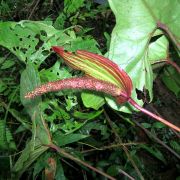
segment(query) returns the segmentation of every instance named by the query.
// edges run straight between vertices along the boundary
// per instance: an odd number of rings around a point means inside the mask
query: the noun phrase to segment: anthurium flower
[[[119,103],[123,103],[126,102],[131,95],[132,87],[132,82],[130,78],[126,73],[124,70],[123,70],[116,64],[107,58],[104,57],[84,50],[79,50],[75,53],[64,51],[63,47],[53,46],[52,49],[56,52],[64,59],[66,63],[74,69],[80,70],[84,72],[86,76],[92,77],[96,79],[102,80],[113,84],[117,86],[121,91],[121,93],[126,95],[126,97],[121,96],[117,99]]]
[[[132,82],[130,78],[125,71],[121,69],[118,65],[106,58],[102,56],[83,50],[79,50],[74,53],[65,51],[62,47],[54,46],[51,48],[60,55],[65,61],[68,65],[75,69],[85,72],[86,77],[71,78],[48,83],[36,88],[35,90],[26,94],[25,98],[32,98],[39,95],[52,91],[57,91],[65,89],[81,89],[79,90],[86,89],[90,90],[99,91],[108,94],[114,97],[119,104],[126,102],[128,102],[136,108],[155,119],[180,132],[180,128],[176,126],[164,119],[158,116],[139,106],[131,97],[132,86]]]

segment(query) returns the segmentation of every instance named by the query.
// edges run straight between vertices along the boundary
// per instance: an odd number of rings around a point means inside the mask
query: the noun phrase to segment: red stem
[[[176,63],[171,60],[167,60],[166,63],[171,65],[176,69],[179,74],[180,72],[180,68]]]
[[[175,45],[177,48],[179,52],[180,49],[180,44],[177,40],[175,36],[173,34],[169,29],[168,26],[167,26],[159,21],[157,23],[157,27],[161,29],[166,32],[169,37]]]
[[[132,98],[129,98],[128,102],[136,108],[142,112],[159,121],[173,129],[179,132],[180,132],[180,128],[176,126],[164,119],[160,117],[155,114],[154,114],[151,112],[138,105]]]

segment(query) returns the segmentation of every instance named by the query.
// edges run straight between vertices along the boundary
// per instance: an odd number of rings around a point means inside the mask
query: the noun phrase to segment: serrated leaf
[[[16,150],[16,145],[13,139],[13,137],[9,129],[6,125],[6,122],[4,120],[0,120],[0,149],[3,150]]]
[[[77,0],[79,1],[75,0],[66,0],[64,1],[64,5],[65,9],[64,7],[64,12],[68,14],[69,15],[72,13],[76,12],[82,5],[83,7],[84,1],[85,0]]]

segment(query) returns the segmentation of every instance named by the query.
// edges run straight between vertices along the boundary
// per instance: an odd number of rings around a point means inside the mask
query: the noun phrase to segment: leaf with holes
[[[71,38],[62,31],[57,30],[51,25],[44,21],[43,22],[27,21],[21,21],[17,23],[15,22],[0,22],[0,45],[8,49],[14,54],[22,61],[26,63],[30,61],[31,62],[32,62],[38,66],[49,56],[51,46],[55,44],[59,44],[63,45],[71,40]]]

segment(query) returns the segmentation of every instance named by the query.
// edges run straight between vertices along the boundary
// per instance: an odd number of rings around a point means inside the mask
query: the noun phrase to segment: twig
[[[32,16],[34,12],[40,1],[41,0],[37,0],[36,3],[33,8],[31,12],[30,13],[30,14],[27,19],[29,20]],[[34,4],[35,0],[34,2],[31,4]]]
[[[92,170],[98,173],[111,180],[116,180],[115,178],[107,174],[96,168],[81,160],[75,157],[68,153],[63,149],[59,147],[54,144],[49,144],[51,145],[47,145],[51,148],[54,149],[58,152],[65,157],[74,161],[81,164],[86,167],[87,167]]]
[[[164,147],[179,159],[180,159],[180,156],[172,149],[163,142],[149,131],[150,130],[145,129],[141,124],[136,121],[134,121],[135,124],[142,129],[143,129],[143,130],[148,136],[153,138],[153,139]]]
[[[136,165],[134,161],[131,157],[126,146],[122,146],[123,149],[126,155],[134,168],[139,176],[141,180],[144,180],[144,178],[141,173],[137,166]],[[104,112],[105,116],[108,122],[111,127],[112,130],[120,143],[122,143],[122,141],[117,132],[114,128],[113,126],[110,118],[106,112],[105,110]]]
[[[83,153],[87,153],[95,151],[103,151],[109,149],[111,149],[123,146],[129,146],[143,144],[145,143],[141,142],[136,143],[132,142],[133,143],[127,143],[113,144],[108,146],[100,147],[102,148],[97,148],[86,150],[80,151]]]
[[[119,172],[130,179],[131,180],[136,180],[134,178],[121,169],[119,169]]]

